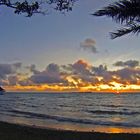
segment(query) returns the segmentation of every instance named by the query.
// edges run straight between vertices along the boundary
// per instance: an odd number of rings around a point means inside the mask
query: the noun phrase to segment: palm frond
[[[113,3],[115,4],[110,4],[109,6],[105,7],[100,10],[97,11],[92,15],[97,16],[106,16],[110,17],[117,22],[124,23],[125,21],[125,23],[135,20],[140,20],[140,0],[122,0],[118,2]]]
[[[129,27],[127,27],[117,30],[117,32],[112,32],[110,33],[111,37],[111,39],[116,39],[114,38],[120,37],[127,34],[131,33],[138,34],[140,33],[140,25],[138,24],[132,23],[134,24],[130,24]]]

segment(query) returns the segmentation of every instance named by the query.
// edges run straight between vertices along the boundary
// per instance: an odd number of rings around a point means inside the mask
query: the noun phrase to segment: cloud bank
[[[133,67],[131,68],[139,66],[139,61],[135,60],[129,60],[124,62],[123,61],[119,61],[114,64],[114,66],[125,67]]]
[[[133,60],[129,60],[124,62],[120,61],[116,62],[113,66],[120,66],[123,68],[116,70],[109,70],[107,66],[101,64],[98,66],[91,65],[90,63],[81,59],[71,64],[64,65],[60,65],[53,63],[47,65],[45,69],[41,71],[37,69],[35,63],[34,65],[26,66],[26,68],[28,71],[27,75],[22,72],[21,73],[22,66],[23,68],[22,63],[6,64],[0,64],[0,84],[4,86],[14,87],[17,91],[20,87],[20,89],[40,90],[71,91],[71,90],[76,91],[81,91],[106,90],[104,89],[111,90],[115,90],[117,89],[122,90],[133,89],[140,90],[140,70],[139,61]]]

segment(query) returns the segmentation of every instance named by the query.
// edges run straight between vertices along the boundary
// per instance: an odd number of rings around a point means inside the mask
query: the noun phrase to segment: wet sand
[[[140,134],[121,133],[116,134],[112,133],[107,133],[89,132],[83,132],[73,131],[59,130],[51,129],[37,128],[33,126],[27,126],[15,124],[6,123],[4,122],[0,122],[0,140],[140,140]]]

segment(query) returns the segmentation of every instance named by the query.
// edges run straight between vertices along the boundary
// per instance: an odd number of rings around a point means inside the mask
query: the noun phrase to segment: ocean
[[[121,94],[107,93],[20,93],[16,92],[8,93],[8,92],[3,95],[0,95],[0,121],[4,121],[7,122],[33,126],[38,127],[52,128],[69,130],[86,131],[95,131],[113,133],[127,132],[134,133],[140,133],[140,93],[125,93]]]

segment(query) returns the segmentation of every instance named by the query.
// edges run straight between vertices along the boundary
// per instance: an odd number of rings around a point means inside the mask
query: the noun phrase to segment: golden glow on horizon
[[[66,91],[72,92],[70,91],[87,92],[95,92],[93,91],[100,92],[104,91],[107,92],[112,92],[116,93],[125,92],[131,92],[136,91],[136,92],[140,91],[140,85],[130,85],[124,86],[121,84],[114,82],[112,82],[108,84],[93,85],[88,83],[78,83],[77,81],[73,81],[73,79],[69,79],[69,81],[73,83],[73,85],[68,85],[56,84],[50,85],[46,84],[23,86],[19,85],[13,86],[5,86],[5,89],[8,91],[49,91],[60,92],[58,91],[63,92],[64,91],[68,92]]]
[[[109,83],[113,85],[112,89],[115,90],[121,90],[122,88],[122,84],[115,82],[113,82]]]
[[[69,83],[74,83],[72,84],[77,85],[79,83],[75,80],[70,76],[69,76],[65,79],[67,79]]]
[[[110,127],[97,127],[96,126],[95,131],[100,132],[113,133],[139,133],[140,131],[140,129],[136,128],[124,128]]]
[[[97,84],[89,82],[82,81],[82,79],[74,78],[71,76],[67,76],[66,79],[69,82],[65,84],[61,83],[55,84],[33,84],[25,86],[18,85],[14,86],[5,86],[6,91],[44,91],[61,92],[69,92],[73,91],[82,92],[112,92],[116,93],[125,92],[131,92],[135,91],[136,92],[140,91],[140,84],[136,85],[130,85],[129,83],[126,85],[123,84],[115,81],[112,81],[108,83],[105,83],[105,84],[99,81],[99,83]],[[102,80],[102,78],[100,77],[98,77],[98,80]],[[22,77],[20,78],[24,78],[26,77]]]

